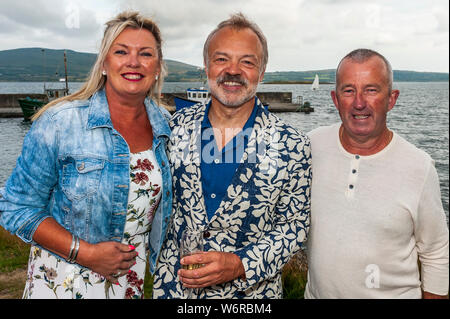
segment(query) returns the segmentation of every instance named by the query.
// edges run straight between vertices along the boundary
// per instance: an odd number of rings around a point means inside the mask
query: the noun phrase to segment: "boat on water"
[[[49,102],[60,97],[66,96],[69,92],[64,88],[44,88],[44,92],[47,98],[42,100],[40,99],[33,99],[29,97],[22,99],[18,99],[19,104],[22,110],[24,121],[26,122],[30,121],[32,116],[43,106]]]
[[[307,114],[314,112],[314,108],[310,106],[309,102],[303,103],[303,99],[302,96],[298,96],[294,99],[291,92],[257,92],[256,94],[261,101],[264,107],[271,112],[303,112]],[[190,88],[185,91],[186,96],[181,96],[183,93],[174,93],[166,94],[173,97],[173,101],[175,105],[175,112],[186,107],[190,107],[198,103],[207,104],[210,99],[210,94],[206,88],[201,87],[199,88]]]
[[[174,94],[174,99],[176,110],[177,111],[183,108],[192,106],[199,103],[205,104],[209,101],[210,95],[207,89],[203,87],[199,87],[201,88],[188,88],[186,91],[186,98],[179,95]]]
[[[302,113],[309,114],[310,112],[314,112],[314,108],[312,107],[311,106],[310,102],[307,101],[301,105],[298,109],[299,112],[304,112]]]
[[[319,77],[317,73],[315,76],[315,78],[312,84],[311,89],[311,90],[315,91],[313,90],[318,90],[319,88]]]
[[[33,99],[29,97],[22,99],[17,100],[22,110],[24,121],[26,122],[30,121],[32,116],[42,107],[46,104],[58,98],[68,95],[69,93],[67,77],[67,64],[66,51],[64,51],[65,78],[64,79],[65,84],[65,88],[46,88],[46,85],[44,81],[44,93],[46,97],[45,99]],[[62,82],[60,78],[60,82]]]

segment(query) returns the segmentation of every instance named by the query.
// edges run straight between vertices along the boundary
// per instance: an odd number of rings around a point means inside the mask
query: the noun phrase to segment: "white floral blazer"
[[[251,135],[238,168],[219,207],[212,218],[208,219],[202,193],[201,172],[200,168],[201,124],[205,115],[205,105],[199,104],[182,110],[176,113],[170,123],[172,130],[169,152],[173,176],[174,194],[174,215],[156,270],[153,287],[153,298],[185,298],[186,290],[180,283],[177,272],[180,267],[179,241],[182,231],[187,227],[204,231],[204,250],[230,252],[239,256],[244,266],[246,280],[238,279],[219,285],[196,290],[196,298],[282,298],[281,272],[283,267],[305,242],[309,228],[310,212],[311,163],[310,143],[308,138],[263,108],[259,99],[254,99],[259,108]]]

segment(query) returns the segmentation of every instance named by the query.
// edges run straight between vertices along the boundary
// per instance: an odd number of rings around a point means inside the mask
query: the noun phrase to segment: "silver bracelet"
[[[71,262],[72,254],[73,256],[73,251],[75,247],[76,241],[75,235],[72,234],[72,240],[69,253],[68,256],[66,260],[69,262]]]
[[[73,254],[72,261],[73,263],[76,262],[77,257],[80,245],[80,238],[78,237],[76,237],[76,242],[75,249]]]
[[[65,260],[70,263],[74,263],[77,257],[80,244],[80,240],[77,236],[73,235],[72,236],[72,241],[69,254],[67,259]]]

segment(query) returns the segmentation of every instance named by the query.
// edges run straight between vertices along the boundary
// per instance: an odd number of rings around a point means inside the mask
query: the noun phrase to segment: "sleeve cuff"
[[[245,280],[238,278],[233,281],[233,285],[240,291],[244,291],[250,288],[258,282],[255,279],[255,275],[254,266],[250,268],[249,262],[248,264],[249,260],[247,257],[247,251],[246,249],[242,249],[235,252],[235,253],[240,259],[243,265],[245,274]]]
[[[31,218],[25,223],[22,226],[17,232],[16,235],[25,242],[28,243],[32,243],[34,234],[40,224],[46,219],[51,217],[51,216],[43,212]]]
[[[448,264],[442,267],[442,269],[434,269],[433,272],[422,269],[422,288],[424,291],[438,295],[447,295],[449,292],[449,272]]]

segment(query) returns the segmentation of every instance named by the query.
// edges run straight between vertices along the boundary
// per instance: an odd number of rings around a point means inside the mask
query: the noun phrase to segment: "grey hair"
[[[229,19],[222,21],[208,36],[205,42],[203,52],[204,64],[208,67],[209,59],[208,55],[209,47],[210,43],[215,34],[225,27],[229,27],[236,30],[240,30],[248,28],[254,32],[257,36],[262,46],[263,52],[261,67],[261,71],[265,71],[268,61],[268,50],[267,41],[262,31],[257,24],[249,20],[246,16],[241,13],[237,13],[231,15]]]
[[[393,82],[393,71],[390,63],[384,56],[377,52],[373,50],[361,48],[352,51],[345,56],[340,62],[336,70],[335,81],[337,89],[338,81],[338,73],[341,65],[343,61],[348,59],[353,62],[360,63],[366,62],[366,61],[375,56],[381,58],[385,65],[388,75],[388,80],[389,90],[392,90]]]

